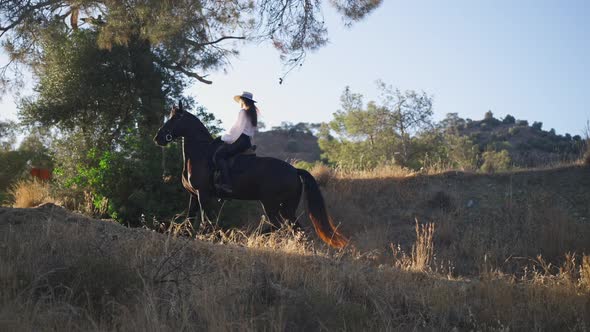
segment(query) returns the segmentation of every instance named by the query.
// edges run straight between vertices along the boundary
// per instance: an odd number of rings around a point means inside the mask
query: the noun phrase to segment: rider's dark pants
[[[224,184],[230,184],[231,182],[230,176],[227,164],[227,159],[233,156],[246,150],[252,146],[250,136],[244,134],[240,134],[242,135],[234,142],[230,144],[225,144],[216,152],[215,157],[215,161],[216,165],[220,168],[222,176],[222,180]]]

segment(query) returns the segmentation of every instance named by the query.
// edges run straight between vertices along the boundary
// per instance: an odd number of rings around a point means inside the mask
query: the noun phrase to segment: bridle
[[[176,122],[174,124],[170,126],[172,128],[168,128],[163,131],[165,141],[168,143],[172,142],[175,139],[173,135],[172,134],[177,124]],[[179,116],[178,117],[175,121],[177,121],[181,119],[184,115],[184,112],[179,113],[181,114],[175,113],[175,116]]]
[[[167,143],[169,143],[175,140],[175,138],[172,133],[176,127],[177,123],[175,123],[169,127],[171,127],[172,128],[168,128],[163,132],[164,134],[164,138]],[[175,113],[175,114],[178,118],[174,121],[179,121],[184,117],[185,113],[184,111],[179,113]],[[198,140],[193,143],[195,144],[209,144],[212,142],[208,140]]]

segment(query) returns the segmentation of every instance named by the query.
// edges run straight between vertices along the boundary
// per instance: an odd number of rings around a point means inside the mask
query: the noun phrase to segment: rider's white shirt
[[[242,133],[247,135],[253,137],[256,130],[256,127],[252,125],[250,120],[247,115],[245,110],[241,109],[239,112],[238,117],[236,121],[232,127],[223,135],[221,139],[225,142],[229,144],[234,143],[239,137]]]

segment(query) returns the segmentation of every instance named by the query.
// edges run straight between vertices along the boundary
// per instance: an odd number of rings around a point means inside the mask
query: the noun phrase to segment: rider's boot
[[[224,192],[230,194],[234,191],[233,190],[231,186],[231,180],[229,170],[229,168],[226,160],[220,159],[217,163],[221,173],[221,182],[217,187]]]

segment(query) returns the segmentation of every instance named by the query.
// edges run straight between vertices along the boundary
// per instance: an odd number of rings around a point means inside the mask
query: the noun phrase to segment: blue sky
[[[590,95],[590,1],[493,1],[489,0],[467,1],[402,1],[386,0],[374,13],[351,28],[345,28],[337,14],[326,6],[325,16],[330,36],[330,44],[309,56],[304,65],[290,73],[282,85],[277,82],[283,71],[277,52],[266,44],[247,46],[241,49],[241,55],[223,72],[209,73],[214,85],[195,84],[188,92],[230,127],[238,109],[231,96],[245,90],[253,92],[263,113],[262,120],[270,127],[284,122],[328,122],[339,107],[339,97],[346,85],[364,95],[366,101],[379,99],[375,82],[378,78],[400,89],[422,90],[433,96],[435,119],[442,119],[448,112],[456,112],[464,118],[481,119],[487,110],[492,110],[498,119],[509,113],[519,119],[544,122],[544,129],[554,128],[560,133],[580,134],[590,116],[587,100]],[[10,96],[5,96],[1,105],[2,118],[14,118],[15,106]]]

